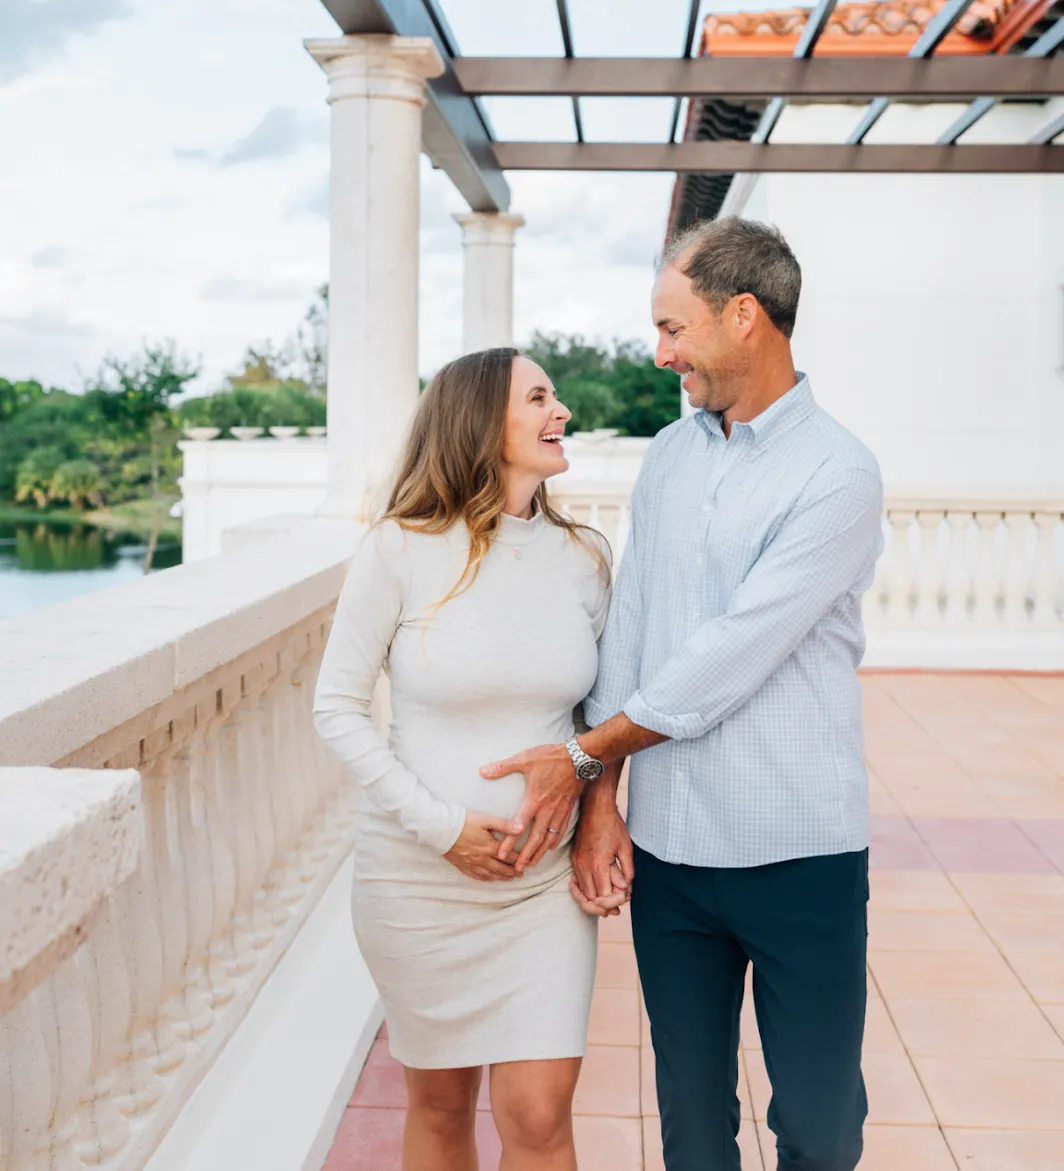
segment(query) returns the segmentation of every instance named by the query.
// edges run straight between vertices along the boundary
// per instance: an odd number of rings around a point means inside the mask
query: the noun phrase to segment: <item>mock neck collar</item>
[[[543,530],[546,523],[546,517],[541,513],[537,513],[528,519],[519,518],[502,512],[495,539],[506,545],[526,545],[536,540]]]

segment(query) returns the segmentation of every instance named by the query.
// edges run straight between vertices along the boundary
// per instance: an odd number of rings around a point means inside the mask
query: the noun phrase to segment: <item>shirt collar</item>
[[[798,382],[777,401],[748,423],[735,423],[732,427],[732,436],[740,428],[750,433],[753,443],[761,445],[769,441],[772,436],[782,433],[811,414],[815,405],[808,376],[798,371]],[[708,433],[724,437],[721,413],[697,410],[695,417]]]

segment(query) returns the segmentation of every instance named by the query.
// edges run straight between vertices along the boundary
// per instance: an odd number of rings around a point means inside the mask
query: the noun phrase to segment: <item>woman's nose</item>
[[[570,421],[572,417],[572,413],[562,402],[557,402],[555,410],[555,417],[564,422]]]

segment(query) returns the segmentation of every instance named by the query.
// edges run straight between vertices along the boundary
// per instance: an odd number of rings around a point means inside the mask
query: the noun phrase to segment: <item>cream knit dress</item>
[[[576,1057],[584,1053],[595,964],[597,921],[581,912],[569,894],[572,823],[556,849],[518,879],[485,883],[467,877],[443,858],[462,831],[466,809],[512,817],[523,803],[523,775],[488,782],[478,775],[480,766],[538,744],[562,742],[574,732],[574,711],[595,682],[598,644],[608,605],[608,587],[592,552],[541,516],[525,521],[506,516],[471,588],[433,612],[461,577],[468,553],[468,536],[460,524],[442,536],[407,532],[390,520],[370,531],[351,564],[321,668],[315,704],[317,728],[359,783],[353,912],[358,943],[383,999],[393,1057],[412,1068],[455,1068],[522,1060]],[[389,677],[392,723],[387,741],[372,724],[369,702],[383,664]]]

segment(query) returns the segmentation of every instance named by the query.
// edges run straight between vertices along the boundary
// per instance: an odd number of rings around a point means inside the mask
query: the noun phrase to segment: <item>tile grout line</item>
[[[960,1171],[960,1165],[946,1137],[943,1126],[933,1102],[911,1052],[905,1043],[904,1039],[877,978],[869,966],[868,975],[878,993],[885,1012],[901,1044],[907,1060],[918,1083],[935,1120],[935,1126],[956,1168]]]

